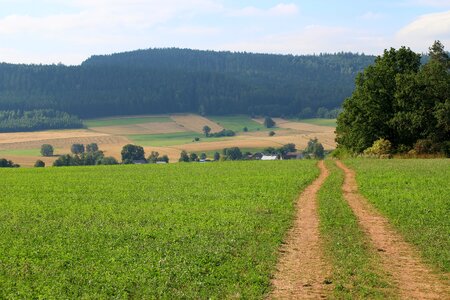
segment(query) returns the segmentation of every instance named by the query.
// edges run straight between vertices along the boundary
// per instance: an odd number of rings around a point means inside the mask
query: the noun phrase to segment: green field
[[[247,127],[248,131],[268,130],[262,125],[257,122],[252,120],[249,116],[241,115],[235,115],[233,116],[208,116],[207,118],[211,120],[225,128],[232,130],[236,132],[243,132],[243,127]]]
[[[83,124],[87,127],[92,127],[113,126],[132,125],[137,124],[157,122],[174,122],[171,118],[167,116],[149,116],[147,117],[127,117],[107,118],[93,119],[83,120]]]
[[[2,195],[0,203],[0,298],[65,299],[123,299],[127,298],[148,299],[175,299],[184,298],[207,299],[241,298],[248,299],[263,298],[270,289],[270,278],[277,260],[278,248],[293,218],[295,201],[300,191],[319,174],[314,161],[278,161],[263,164],[256,162],[243,162],[130,166],[108,166],[36,169],[0,169]]]
[[[355,159],[344,161],[349,166],[356,170],[358,184],[363,195],[367,197],[398,229],[407,240],[419,248],[424,258],[438,269],[445,272],[450,272],[450,159],[408,160],[391,160]]]
[[[295,122],[299,122],[311,124],[315,125],[324,126],[336,127],[337,123],[336,124],[336,119],[328,119],[316,118],[313,118],[309,119],[299,119],[295,120]]]
[[[199,137],[201,142],[221,141],[227,138],[207,138],[202,134],[194,132],[178,132],[180,133],[156,134],[149,134],[129,135],[127,136],[130,140],[139,145],[144,146],[152,146],[161,147],[177,145],[181,145],[185,144],[192,143],[195,137]]]
[[[320,230],[324,241],[325,249],[325,253],[332,263],[333,271],[331,280],[334,284],[333,297],[337,299],[380,299],[393,298],[392,290],[389,286],[387,276],[381,269],[379,259],[376,252],[371,248],[368,239],[360,228],[357,220],[351,209],[342,194],[342,186],[344,178],[343,171],[337,168],[333,161],[326,161],[330,174],[318,194],[319,202]]]
[[[5,155],[9,155],[26,156],[41,156],[40,151],[40,149],[19,149],[17,150],[0,150],[0,156]]]

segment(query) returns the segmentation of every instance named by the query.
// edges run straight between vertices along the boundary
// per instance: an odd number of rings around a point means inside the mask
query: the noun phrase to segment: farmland
[[[293,217],[294,202],[299,192],[319,174],[314,161],[282,161],[265,163],[251,162],[235,162],[215,164],[183,164],[143,166],[111,166],[39,169],[0,170],[2,195],[0,205],[0,298],[239,298],[262,298],[270,289],[270,280],[277,258],[277,250]]]
[[[450,177],[450,160],[446,159],[418,160],[375,160],[365,159],[363,160],[350,160],[345,162],[357,171],[357,179],[360,190],[377,209],[384,214],[409,242],[417,246],[425,260],[441,272],[450,272],[450,201],[450,191],[449,187]]]
[[[14,133],[0,133],[0,156],[14,161],[25,167],[33,166],[36,159],[43,159],[49,166],[57,157],[41,158],[37,150],[45,143],[53,145],[57,150],[56,154],[70,153],[70,146],[75,143],[97,143],[106,156],[113,156],[120,160],[121,147],[129,143],[133,143],[143,146],[147,154],[153,151],[157,151],[162,155],[168,155],[171,162],[177,161],[182,150],[190,152],[221,152],[223,148],[236,147],[251,149],[263,149],[269,147],[280,147],[285,144],[292,143],[296,144],[298,149],[304,149],[309,139],[317,137],[326,149],[333,149],[335,145],[334,127],[320,126],[275,118],[277,125],[275,136],[268,136],[268,129],[262,125],[263,119],[254,119],[244,115],[204,117],[192,114],[180,114],[176,115],[159,115],[139,116],[92,119],[85,121],[86,129],[74,130],[57,130],[40,132]],[[209,126],[214,133],[225,128],[237,131],[236,136],[223,138],[204,138],[203,129],[205,125]],[[199,137],[201,141],[194,141],[194,137]],[[248,132],[243,132],[243,127],[247,127]]]

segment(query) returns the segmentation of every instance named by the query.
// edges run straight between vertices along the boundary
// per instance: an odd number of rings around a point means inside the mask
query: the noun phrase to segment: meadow
[[[310,119],[301,119],[295,120],[298,122],[310,124],[314,125],[325,126],[336,127],[337,123],[336,119],[329,119],[317,118],[314,118]]]
[[[358,185],[362,194],[382,213],[383,213],[409,242],[417,246],[426,261],[442,272],[450,272],[450,190],[449,186],[450,180],[450,159],[383,160],[369,159],[354,159],[344,161],[348,166],[356,170]]]
[[[280,243],[293,218],[295,201],[300,193],[319,173],[314,161],[278,161],[274,162],[242,162],[130,166],[131,165],[64,168],[0,170],[0,187],[2,191],[0,206],[0,298],[148,298],[177,299],[182,298],[211,299],[226,298],[262,298],[270,291],[270,277],[274,270]]]
[[[208,116],[209,119],[215,122],[225,128],[232,130],[236,132],[243,132],[245,126],[249,132],[256,131],[265,130],[269,130],[263,125],[253,120],[249,116],[243,115],[236,115],[232,116]]]
[[[86,127],[96,127],[111,126],[132,125],[146,123],[153,123],[174,122],[167,116],[144,116],[140,117],[120,117],[106,118],[92,119],[84,120],[83,123]]]

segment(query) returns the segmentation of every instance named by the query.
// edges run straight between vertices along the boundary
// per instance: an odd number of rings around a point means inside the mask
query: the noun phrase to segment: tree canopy
[[[356,79],[356,87],[352,95],[344,101],[343,111],[338,117],[336,133],[339,147],[344,147],[354,152],[359,153],[368,148],[377,140],[385,139],[391,142],[394,149],[411,149],[418,140],[430,140],[433,144],[440,145],[450,140],[450,60],[441,43],[437,40],[430,48],[429,59],[427,63],[421,66],[421,56],[406,48],[385,50],[383,55],[376,58],[375,63],[364,70]]]

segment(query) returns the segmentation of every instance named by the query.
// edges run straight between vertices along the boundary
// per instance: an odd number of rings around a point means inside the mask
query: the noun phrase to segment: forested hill
[[[102,56],[92,56],[79,66],[49,65],[24,65],[0,64],[0,110],[19,110],[52,109],[77,115],[84,118],[128,114],[193,112],[205,114],[232,114],[239,113],[277,116],[282,115],[295,115],[316,110],[320,107],[332,108],[339,107],[345,98],[352,94],[355,75],[375,60],[373,56],[345,53],[310,56],[275,55],[205,51],[182,49],[149,49]]]

